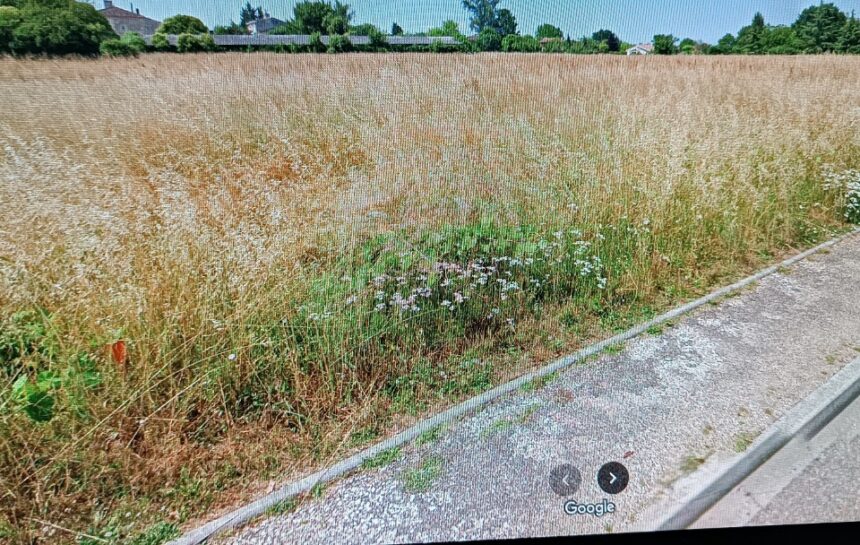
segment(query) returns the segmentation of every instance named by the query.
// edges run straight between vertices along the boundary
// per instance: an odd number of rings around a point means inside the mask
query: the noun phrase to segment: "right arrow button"
[[[621,492],[626,488],[629,481],[629,474],[627,468],[622,464],[618,462],[609,462],[602,466],[598,472],[597,477],[598,484],[603,491],[609,494],[617,494]]]

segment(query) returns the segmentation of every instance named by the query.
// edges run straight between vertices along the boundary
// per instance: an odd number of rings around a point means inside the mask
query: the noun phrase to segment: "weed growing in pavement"
[[[362,469],[374,469],[384,467],[392,463],[400,457],[401,449],[400,447],[393,447],[393,448],[382,451],[370,459],[366,460],[362,463]]]
[[[739,453],[743,452],[747,450],[754,440],[755,437],[752,433],[744,432],[737,435],[735,439],[734,450]]]
[[[406,490],[414,493],[423,492],[429,489],[433,483],[441,474],[443,462],[442,458],[434,455],[427,458],[422,461],[417,468],[407,469],[401,475],[401,479]]]

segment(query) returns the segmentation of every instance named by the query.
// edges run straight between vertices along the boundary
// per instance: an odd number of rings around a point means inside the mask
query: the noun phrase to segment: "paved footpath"
[[[860,521],[860,502],[857,491],[860,484],[860,396],[837,415],[822,429],[809,438],[799,434],[699,518],[691,527],[698,528],[758,525]]]
[[[455,422],[433,443],[405,448],[399,460],[381,469],[359,472],[328,485],[322,498],[306,502],[293,512],[259,521],[217,541],[248,545],[283,543],[321,544],[386,543],[559,535],[631,530],[648,507],[673,494],[673,484],[703,462],[709,465],[734,458],[748,443],[860,352],[860,236],[854,234],[830,249],[760,281],[758,285],[715,306],[706,305],[655,337],[646,335],[628,342],[623,351],[566,370],[544,387],[531,392],[514,392]],[[614,501],[618,511],[601,517],[565,515],[562,498],[549,487],[549,471],[566,462],[579,469],[583,483],[571,499],[580,502]],[[598,487],[596,474],[604,462],[619,460],[630,470],[629,486],[621,493],[610,497]],[[404,476],[416,468],[431,467],[436,460],[438,472],[425,471],[427,490],[412,493],[404,484]]]

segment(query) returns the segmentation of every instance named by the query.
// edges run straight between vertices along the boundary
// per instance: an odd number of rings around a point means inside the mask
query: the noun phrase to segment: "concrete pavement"
[[[860,426],[860,398],[858,398],[812,437],[797,436],[696,521],[691,527],[696,528],[827,522],[847,522],[860,520]]]

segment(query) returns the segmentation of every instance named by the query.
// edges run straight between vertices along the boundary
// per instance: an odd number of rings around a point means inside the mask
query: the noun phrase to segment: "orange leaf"
[[[121,340],[114,342],[111,346],[111,352],[114,363],[122,365],[125,364],[127,357],[126,342]]]

